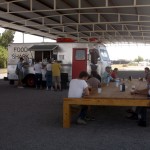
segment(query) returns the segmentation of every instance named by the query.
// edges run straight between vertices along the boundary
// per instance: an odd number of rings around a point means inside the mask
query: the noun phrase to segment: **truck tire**
[[[12,85],[14,85],[14,80],[9,80],[9,84]]]
[[[35,85],[35,76],[33,75],[29,75],[27,76],[25,81],[27,86],[30,87],[34,87]]]

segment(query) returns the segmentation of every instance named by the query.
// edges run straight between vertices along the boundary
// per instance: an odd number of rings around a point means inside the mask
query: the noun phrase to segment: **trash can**
[[[61,73],[61,85],[62,89],[67,89],[69,87],[67,86],[69,81],[68,78],[68,73]]]

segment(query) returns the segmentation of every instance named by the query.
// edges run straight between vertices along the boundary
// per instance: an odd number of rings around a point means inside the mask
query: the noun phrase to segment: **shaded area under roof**
[[[24,32],[24,33],[36,35],[52,39],[57,40],[57,38],[71,38],[79,42],[92,42],[97,41],[101,43],[112,43],[121,42],[128,43],[132,42],[139,43],[150,43],[150,0],[86,0],[77,0],[79,1],[71,0],[30,0],[0,0],[0,26],[5,28],[17,30]]]
[[[55,50],[58,46],[59,45],[34,45],[27,50],[32,51],[51,51]]]

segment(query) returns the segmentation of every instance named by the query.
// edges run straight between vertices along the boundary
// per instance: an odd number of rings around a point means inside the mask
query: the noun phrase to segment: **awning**
[[[55,50],[58,46],[59,45],[34,45],[27,50],[32,51],[51,51]]]

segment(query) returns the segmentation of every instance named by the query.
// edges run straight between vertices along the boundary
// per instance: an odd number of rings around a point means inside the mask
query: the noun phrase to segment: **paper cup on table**
[[[119,79],[116,79],[115,82],[116,87],[119,87]]]
[[[135,85],[133,85],[131,86],[132,90],[135,90]]]
[[[136,90],[132,89],[130,91],[131,95],[133,95],[135,91]]]
[[[100,88],[98,88],[98,93],[101,93],[102,91],[102,89]]]

